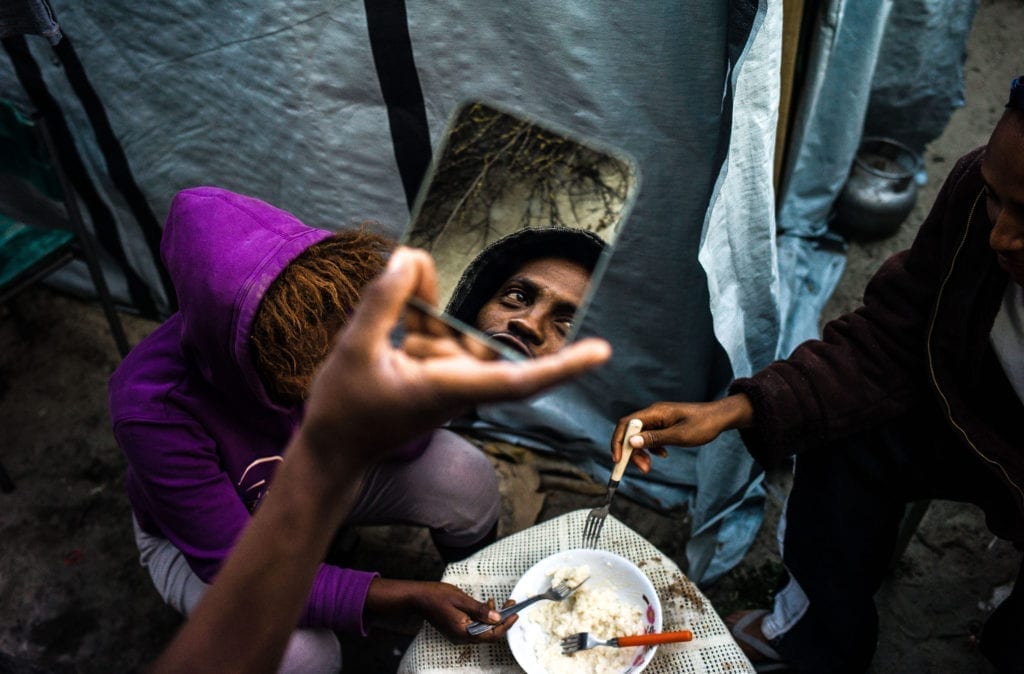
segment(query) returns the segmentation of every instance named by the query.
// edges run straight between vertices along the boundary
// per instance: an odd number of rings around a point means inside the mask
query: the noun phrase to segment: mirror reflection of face
[[[496,292],[483,306],[477,316],[475,327],[494,339],[532,358],[554,353],[562,347],[587,288],[590,276],[586,268],[572,261],[559,258],[541,258],[526,263],[501,284]]]

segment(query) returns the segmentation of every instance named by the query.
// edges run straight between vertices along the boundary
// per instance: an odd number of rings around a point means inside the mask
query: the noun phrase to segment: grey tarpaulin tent
[[[812,17],[814,29],[805,49],[806,73],[792,130],[786,144],[788,156],[778,195],[779,255],[783,324],[778,356],[784,357],[803,340],[817,336],[820,313],[842,274],[845,262],[845,241],[828,229],[832,206],[843,187],[862,135],[883,135],[898,140],[923,153],[924,146],[942,133],[954,109],[963,104],[963,65],[965,45],[977,4],[974,0],[861,0],[857,3],[847,0],[824,3],[820,12]]]
[[[721,395],[730,380],[758,369],[774,358],[782,341],[772,172],[779,93],[782,0],[686,0],[674,3],[638,3],[609,0],[413,3],[397,0],[353,1],[286,0],[209,3],[179,0],[157,3],[20,0],[5,7],[51,6],[66,38],[55,52],[43,36],[18,37],[14,49],[37,70],[35,100],[41,87],[63,111],[93,191],[91,215],[115,214],[109,263],[124,276],[114,288],[123,299],[139,304],[140,286],[159,312],[173,309],[154,254],[156,226],[177,189],[209,183],[262,198],[314,225],[339,228],[366,218],[377,219],[392,235],[400,232],[442,126],[457,101],[478,96],[506,104],[633,154],[643,173],[642,190],[582,331],[611,339],[616,358],[599,372],[527,404],[481,409],[475,432],[569,455],[601,481],[609,474],[607,440],[616,417],[660,399],[701,400]],[[655,506],[689,506],[695,532],[688,551],[691,578],[709,581],[739,561],[760,525],[763,500],[759,471],[733,433],[703,448],[675,451],[645,479],[630,476],[622,490]],[[0,95],[23,102],[33,99],[22,69],[0,66]],[[85,74],[96,96],[81,85]]]

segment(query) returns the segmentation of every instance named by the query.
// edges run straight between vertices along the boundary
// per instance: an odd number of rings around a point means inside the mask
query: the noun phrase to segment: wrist
[[[729,429],[740,429],[747,428],[753,425],[754,421],[753,406],[748,396],[744,393],[736,393],[720,400],[720,411],[723,416],[725,427]]]
[[[360,492],[369,465],[360,459],[360,454],[337,442],[330,448],[318,444],[300,429],[293,438],[285,452],[286,459],[279,472],[288,472],[296,491],[295,498],[306,499],[327,522],[341,521],[343,509],[347,508]],[[275,487],[278,480],[275,475]]]
[[[371,624],[387,624],[394,620],[406,617],[411,612],[421,617],[423,612],[419,602],[420,594],[416,590],[416,581],[392,579],[377,577],[371,583],[364,604],[364,618]]]

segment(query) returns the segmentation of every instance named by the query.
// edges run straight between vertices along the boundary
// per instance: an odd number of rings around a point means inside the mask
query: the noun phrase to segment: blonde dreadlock
[[[258,373],[271,398],[277,403],[289,405],[304,400],[314,371],[329,351],[334,336],[346,322],[348,313],[357,304],[361,288],[384,268],[386,253],[394,247],[394,241],[365,230],[365,226],[358,229],[339,232],[308,248],[291,262],[270,285],[255,315],[250,340]]]

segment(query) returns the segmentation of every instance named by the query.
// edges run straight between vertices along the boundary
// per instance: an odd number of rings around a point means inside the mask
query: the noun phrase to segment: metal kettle
[[[918,186],[914,176],[920,171],[921,160],[918,154],[900,142],[885,137],[866,137],[862,141],[855,157],[848,179],[834,205],[830,229],[847,238],[858,239],[878,239],[893,235],[912,210],[916,202]]]

